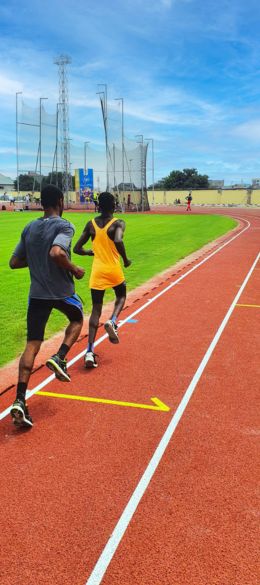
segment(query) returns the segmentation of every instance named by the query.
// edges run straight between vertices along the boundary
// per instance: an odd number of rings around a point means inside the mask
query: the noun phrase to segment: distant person
[[[94,192],[93,195],[93,200],[95,208],[95,210],[93,211],[97,212],[98,208],[98,197],[97,192]]]
[[[27,342],[25,350],[20,359],[19,366],[19,373],[16,398],[11,409],[11,415],[16,426],[32,427],[33,423],[25,401],[26,391],[36,356],[38,353],[44,338],[44,331],[53,307],[67,316],[69,322],[63,341],[57,353],[47,360],[46,364],[48,368],[54,371],[56,378],[62,381],[70,381],[70,377],[67,371],[66,355],[79,336],[83,322],[83,311],[81,301],[75,293],[73,278],[80,279],[84,277],[84,269],[71,263],[70,258],[71,241],[74,234],[74,226],[69,222],[61,218],[64,207],[64,199],[62,191],[53,185],[48,185],[41,191],[41,201],[44,212],[43,216],[26,225],[21,235],[21,239],[10,260],[9,264],[12,269],[29,267],[31,282],[27,315]]]
[[[191,211],[191,204],[192,198],[191,191],[188,196],[186,198],[187,202],[187,206],[186,211]]]
[[[131,203],[131,194],[128,194],[127,199],[127,205],[128,209],[130,209]]]
[[[117,321],[118,317],[124,306],[126,298],[126,285],[123,271],[120,262],[120,255],[126,268],[131,265],[131,261],[128,259],[123,242],[123,237],[125,229],[125,222],[113,217],[115,206],[115,198],[110,192],[102,192],[99,197],[99,209],[100,215],[93,220],[87,223],[82,234],[74,247],[74,253],[81,255],[94,255],[92,269],[90,279],[90,285],[92,300],[92,312],[89,321],[89,334],[87,351],[84,359],[86,368],[90,368],[97,367],[96,357],[94,351],[94,343],[102,310],[104,294],[106,289],[113,288],[116,296],[114,308],[110,319],[105,323],[104,327],[108,334],[110,342],[115,344],[119,343]],[[93,251],[84,249],[83,247],[91,237]]]
[[[120,212],[121,214],[122,209],[120,205],[118,193],[116,193],[115,198],[115,210],[116,212]]]

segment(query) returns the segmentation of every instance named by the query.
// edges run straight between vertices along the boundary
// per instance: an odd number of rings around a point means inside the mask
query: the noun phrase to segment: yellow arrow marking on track
[[[260,308],[260,305],[250,304],[238,304],[235,306],[242,307],[249,307],[256,308]]]
[[[60,398],[74,400],[88,402],[105,404],[109,404],[128,407],[138,408],[152,410],[156,411],[169,412],[171,408],[169,407],[156,397],[151,398],[151,400],[155,405],[142,404],[112,400],[96,398],[92,397],[88,397],[73,395],[61,394],[44,391],[38,391],[37,394],[43,396],[47,396],[56,398]]]

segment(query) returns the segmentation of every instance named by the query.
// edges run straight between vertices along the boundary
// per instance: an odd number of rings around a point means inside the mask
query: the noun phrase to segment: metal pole
[[[68,137],[66,145],[67,145],[66,151],[67,171],[67,186],[66,190],[67,204],[67,210],[69,207],[69,192],[71,188],[72,190],[72,163],[70,160],[70,152],[71,150],[70,145],[72,140],[73,139]]]
[[[56,176],[55,181],[56,186],[58,186],[58,130],[59,110],[59,103],[57,103],[56,106],[56,133],[55,148],[53,160],[51,175],[51,185],[53,181],[54,167],[55,165],[55,172]]]
[[[87,149],[87,145],[88,143],[89,145],[90,141],[85,141],[84,144],[84,189],[86,189],[86,180],[87,170],[86,157]]]
[[[115,167],[115,145],[113,142],[113,167],[114,183],[114,188],[115,190],[116,182]]]
[[[124,195],[125,187],[125,182],[124,163],[124,138],[124,99],[122,98],[115,98],[115,101],[120,101],[121,103],[121,133],[122,153],[122,177],[123,193]]]
[[[154,184],[154,139],[152,138],[147,138],[144,140],[151,141],[152,145],[152,182],[153,196],[152,200],[154,206],[155,201]]]
[[[141,205],[142,213],[144,210],[144,194],[143,175],[144,160],[143,151],[143,146],[144,148],[143,141],[143,135],[139,134],[141,135],[136,135],[136,138],[140,137],[141,139],[140,145],[141,151]]]
[[[89,142],[91,141],[85,141],[84,144],[84,175],[88,174],[87,173],[86,158],[87,144],[91,143]]]
[[[42,178],[41,167],[41,161],[42,159],[41,154],[41,150],[42,132],[42,127],[41,129],[42,123],[42,102],[43,100],[47,100],[49,98],[41,97],[40,100],[40,119],[39,138],[39,162],[40,180],[40,193],[41,191]]]
[[[104,87],[104,91],[100,92],[97,92],[97,94],[103,94],[104,96],[104,115],[103,113],[105,131],[106,151],[106,173],[107,183],[106,190],[109,190],[109,179],[108,162],[109,150],[108,143],[108,139],[107,118],[107,84],[98,84],[98,87]]]
[[[133,159],[129,159],[130,165],[130,180],[131,188],[132,198],[133,196],[133,188],[132,173],[132,163]]]
[[[58,186],[58,146],[59,128],[59,106],[63,105],[59,102],[56,106],[56,186]]]
[[[19,178],[19,160],[18,137],[18,95],[22,94],[22,92],[16,92],[16,150],[17,168],[17,193],[19,194],[20,189]]]

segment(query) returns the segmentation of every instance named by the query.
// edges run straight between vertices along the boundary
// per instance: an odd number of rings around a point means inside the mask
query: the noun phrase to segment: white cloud
[[[235,136],[245,139],[248,141],[256,142],[260,142],[260,119],[254,119],[256,120],[251,120],[235,127],[232,132]]]
[[[10,96],[10,95],[14,96],[15,92],[20,91],[22,90],[23,86],[21,82],[21,81],[13,79],[9,77],[4,73],[0,73],[0,95],[6,96]]]
[[[172,4],[172,0],[160,0],[160,2],[163,6],[167,8],[171,8]]]

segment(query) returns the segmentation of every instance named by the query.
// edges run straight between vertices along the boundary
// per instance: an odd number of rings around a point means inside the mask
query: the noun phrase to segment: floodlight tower
[[[61,150],[62,180],[62,187],[67,205],[68,205],[68,195],[69,191],[72,187],[71,183],[70,164],[70,153],[69,130],[69,103],[68,84],[67,67],[70,62],[71,64],[71,59],[68,55],[62,54],[53,62],[58,65],[59,83],[59,102],[60,106],[59,110],[60,114]]]

